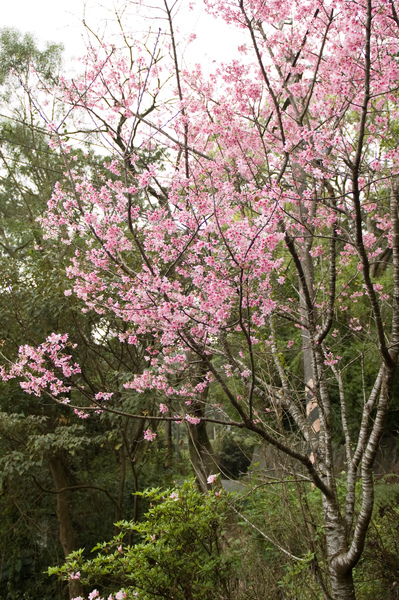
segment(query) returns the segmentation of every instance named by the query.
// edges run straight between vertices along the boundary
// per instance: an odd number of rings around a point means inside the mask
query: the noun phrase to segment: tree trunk
[[[173,450],[172,427],[172,421],[165,421],[165,434],[166,444],[165,467],[169,468],[173,466]]]
[[[118,494],[118,501],[117,506],[115,512],[114,522],[119,522],[122,518],[122,511],[124,495],[125,488],[126,472],[126,459],[125,452],[123,444],[118,452],[118,456],[120,467],[119,485]]]
[[[63,550],[65,558],[73,551],[76,550],[75,538],[70,509],[70,492],[66,490],[70,485],[64,464],[60,457],[56,457],[50,460],[50,469],[54,484],[56,490],[65,490],[57,493],[57,508],[56,510],[59,523],[59,537]],[[79,580],[71,580],[68,582],[69,596],[70,600],[79,596],[83,596],[83,589]]]
[[[347,553],[348,549],[347,529],[346,524],[341,515],[338,504],[335,507],[333,502],[324,500],[324,517],[328,562],[329,578],[331,589],[331,596],[332,600],[355,600],[355,590],[353,580],[353,569],[349,567],[344,568],[336,559],[340,556]]]
[[[329,570],[331,586],[331,596],[332,600],[356,600],[355,591],[353,579],[352,574],[351,568],[347,573],[343,574],[338,573],[336,570],[330,568]]]
[[[207,479],[209,475],[218,471],[217,463],[207,431],[207,424],[202,420],[205,415],[205,410],[208,392],[208,387],[206,387],[197,400],[193,400],[188,410],[191,416],[200,419],[199,423],[195,425],[187,423],[189,444],[190,458],[196,477],[198,487],[202,492],[206,492],[208,488]],[[198,357],[193,354],[189,355],[191,360],[190,371],[191,369],[190,378],[193,386],[203,382],[207,371],[206,365],[198,361]]]
[[[212,446],[208,436],[206,424],[203,420],[198,425],[188,425],[189,443],[190,458],[195,474],[198,486],[202,492],[206,492],[208,488],[207,482],[207,478],[210,474],[218,471],[217,463],[214,455]],[[192,414],[200,419],[204,414],[204,410],[202,405],[193,403],[190,407]]]

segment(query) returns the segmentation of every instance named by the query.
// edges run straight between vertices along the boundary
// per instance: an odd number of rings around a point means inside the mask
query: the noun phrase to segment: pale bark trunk
[[[299,278],[301,316],[305,326],[302,330],[302,345],[304,378],[306,397],[306,416],[309,426],[318,439],[316,453],[316,457],[313,447],[309,446],[310,459],[320,471],[324,481],[333,494],[332,499],[324,498],[324,520],[328,562],[329,585],[332,600],[355,600],[355,591],[352,573],[352,566],[344,568],[334,559],[348,552],[348,532],[346,522],[342,517],[336,492],[330,416],[330,400],[325,374],[323,355],[319,345],[311,347],[317,337],[315,326],[317,321],[317,312],[314,302],[314,266],[310,252],[314,239],[307,222],[311,215],[301,202],[298,209],[298,217],[308,234],[304,237],[303,246],[298,248],[298,254],[301,262],[303,276]],[[301,196],[305,188],[306,176],[302,168],[295,165],[298,174],[297,193]],[[335,270],[330,273],[330,302],[332,305],[335,295]],[[335,230],[333,230],[330,248],[330,260],[335,262]],[[331,325],[328,321],[322,327],[327,327],[326,332]],[[315,208],[315,203],[312,204],[311,213]]]
[[[332,600],[355,600],[355,591],[352,573],[352,568],[344,567],[339,563],[338,557],[346,554],[348,550],[348,545],[346,525],[340,513],[338,506],[332,506],[330,502],[324,500],[324,519],[326,534],[326,539],[328,562],[329,579],[331,590],[331,596]]]
[[[331,596],[332,600],[356,600],[355,591],[352,573],[352,569],[341,575],[336,569],[330,568],[329,572],[331,587]]]

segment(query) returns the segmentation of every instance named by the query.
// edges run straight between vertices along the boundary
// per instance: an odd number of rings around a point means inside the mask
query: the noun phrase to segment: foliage
[[[74,552],[63,567],[50,569],[50,574],[58,574],[66,578],[79,576],[82,582],[94,584],[100,588],[102,594],[117,590],[126,592],[128,598],[138,597],[142,600],[153,600],[158,597],[179,600],[208,600],[230,598],[230,587],[235,584],[232,574],[233,563],[224,552],[225,543],[223,529],[227,516],[226,498],[220,491],[211,492],[205,496],[198,491],[194,481],[187,481],[180,486],[163,491],[152,489],[140,494],[151,506],[141,522],[120,522],[116,525],[120,531],[111,542],[99,544],[92,550],[98,555],[90,560],[84,560],[82,551]],[[133,545],[127,544],[126,539],[132,532],[138,541]]]
[[[76,544],[94,544],[98,537],[109,538],[114,532],[113,522],[127,515],[134,515],[141,509],[137,501],[134,505],[130,493],[159,480],[159,475],[153,475],[161,460],[147,460],[145,464],[139,462],[146,448],[141,429],[117,415],[103,415],[95,421],[84,422],[63,405],[49,405],[48,401],[22,395],[20,385],[1,386],[0,482],[0,507],[3,527],[0,545],[0,595],[9,598],[60,598],[65,596],[65,588],[48,579],[43,573],[50,563],[64,558],[59,538],[60,526],[57,504],[57,487],[69,487],[70,529]],[[80,302],[69,302],[64,292],[68,285],[64,269],[68,254],[63,246],[52,247],[46,242],[38,218],[44,215],[56,181],[63,180],[64,158],[55,150],[50,148],[48,134],[32,104],[27,102],[24,89],[30,87],[33,68],[44,89],[58,81],[61,64],[61,48],[51,44],[41,50],[33,36],[5,29],[0,31],[0,94],[5,106],[0,122],[0,277],[3,283],[0,305],[2,316],[0,327],[1,351],[9,358],[18,352],[18,347],[44,339],[54,331],[67,330],[80,342],[78,349],[68,348],[83,367],[82,378],[91,391],[108,386],[117,396],[123,371],[134,372],[140,359],[138,354],[114,344],[107,334],[107,326],[124,331],[115,321],[104,326],[96,313],[82,314]],[[75,167],[101,178],[103,158],[82,150],[83,145],[75,150]],[[61,486],[54,481],[51,465],[55,458],[61,462],[65,481]],[[55,97],[50,109],[56,117],[62,105]]]
[[[356,581],[359,592],[359,597],[363,600],[396,600],[399,596],[398,584],[399,580],[399,487],[396,475],[388,475],[376,484],[376,500],[373,517],[368,536],[368,542],[356,575]]]
[[[33,63],[43,79],[49,83],[57,81],[57,73],[61,63],[63,47],[59,44],[54,44],[48,43],[43,51],[39,49],[37,40],[32,34],[28,33],[23,35],[15,29],[10,28],[0,29],[0,53],[2,58],[0,70],[0,86],[6,86],[16,73],[22,75],[27,73]],[[6,94],[6,100],[11,98]]]
[[[205,76],[199,66],[192,70],[180,68],[173,10],[163,1],[169,32],[140,40],[122,29],[121,45],[105,40],[89,46],[82,77],[69,81],[61,77],[57,89],[63,109],[50,120],[41,109],[52,147],[63,162],[63,175],[57,183],[41,226],[57,251],[64,244],[70,288],[65,290],[88,316],[70,329],[70,339],[79,337],[79,347],[65,345],[66,334],[47,335],[46,342],[25,344],[0,372],[4,382],[20,376],[27,393],[49,397],[63,411],[69,403],[78,417],[103,423],[128,416],[135,424],[134,442],[122,447],[133,465],[132,447],[156,440],[161,422],[168,426],[167,445],[172,446],[171,426],[186,423],[194,469],[203,490],[215,461],[206,425],[240,430],[274,446],[294,482],[300,517],[307,526],[297,562],[306,566],[292,569],[291,583],[310,571],[324,596],[339,600],[355,597],[353,570],[362,556],[373,511],[373,468],[390,407],[399,353],[399,154],[397,149],[399,20],[396,1],[365,0],[355,5],[351,0],[265,3],[261,0],[206,1],[207,10],[239,28],[248,40],[239,50],[243,56]],[[104,140],[110,159],[103,168],[83,168],[71,147],[68,131],[77,123],[83,139]],[[337,468],[336,444],[341,442],[345,453],[345,485]],[[37,95],[49,98],[47,84],[34,74]],[[313,484],[318,501],[302,487]],[[174,73],[176,89],[169,84],[170,73]],[[37,108],[32,91],[27,98]],[[86,364],[76,365],[79,353]],[[301,355],[301,371],[294,354]]]
[[[158,596],[168,598],[208,598],[236,600],[293,600],[310,600],[321,597],[318,582],[324,578],[327,569],[320,492],[294,479],[279,480],[253,474],[250,481],[243,482],[242,491],[235,496],[216,489],[205,496],[197,491],[192,480],[169,490],[149,490],[141,494],[150,507],[141,522],[122,522],[118,524],[119,532],[112,541],[98,544],[93,550],[95,558],[88,559],[85,552],[78,551],[62,566],[49,569],[52,574],[67,578],[77,574],[90,590],[94,585],[99,591],[99,596],[115,595],[116,590],[130,598],[152,599]],[[360,600],[375,600],[396,599],[397,564],[398,486],[388,479],[376,485],[377,502],[369,533],[369,542],[356,574],[356,589]],[[342,477],[340,494],[345,495],[347,481]],[[125,542],[133,534],[136,544]]]
[[[321,496],[319,491],[300,479],[276,474],[273,478],[267,473],[260,472],[251,474],[246,493],[235,504],[238,515],[239,536],[242,551],[241,578],[249,598],[256,600],[263,598],[267,594],[274,599],[289,599],[304,600],[319,597],[319,586],[326,568],[326,553],[323,528]]]

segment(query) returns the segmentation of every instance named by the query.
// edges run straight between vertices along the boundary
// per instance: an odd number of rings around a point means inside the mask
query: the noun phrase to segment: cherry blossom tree
[[[329,576],[313,565],[324,598],[355,599],[352,572],[362,554],[373,507],[373,467],[388,412],[399,349],[399,224],[398,81],[399,20],[396,0],[318,0],[278,2],[274,0],[206,0],[207,11],[243,31],[248,41],[239,48],[242,56],[204,76],[200,64],[182,68],[172,9],[165,0],[163,8],[167,27],[142,41],[123,28],[122,45],[104,41],[88,50],[81,78],[64,82],[56,91],[71,108],[63,123],[72,115],[115,155],[108,165],[109,175],[98,182],[74,170],[74,157],[59,125],[46,117],[54,145],[63,155],[70,188],[57,184],[44,223],[48,235],[76,247],[68,272],[73,294],[102,316],[114,315],[128,324],[119,341],[138,346],[145,340],[147,367],[124,383],[126,397],[151,390],[160,403],[158,415],[126,413],[136,419],[188,423],[194,430],[209,422],[251,432],[295,461],[304,479],[321,491]],[[23,347],[20,359],[3,377],[26,374],[25,391],[39,393],[44,389],[61,403],[65,376],[81,397],[90,396],[79,382],[78,366],[58,355],[67,338],[57,337],[55,355],[49,338],[39,352]],[[372,380],[365,382],[350,420],[345,395],[345,378],[369,361]],[[345,452],[346,498],[339,497],[333,440],[341,436]],[[97,410],[116,410],[111,399],[99,394],[85,406],[74,406],[83,416]],[[304,381],[300,381],[288,365],[299,352],[304,358]],[[223,405],[209,405],[210,392],[217,388],[224,397]],[[42,361],[44,351],[53,362],[59,375]],[[157,434],[153,426],[143,436],[150,441]],[[355,483],[361,477],[360,497]]]

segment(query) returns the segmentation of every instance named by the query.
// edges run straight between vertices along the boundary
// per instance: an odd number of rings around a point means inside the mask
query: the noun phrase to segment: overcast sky
[[[2,6],[1,17],[1,27],[14,27],[24,32],[30,32],[35,34],[39,40],[46,41],[63,42],[69,54],[80,54],[84,48],[82,37],[82,26],[81,22],[84,4],[82,0],[11,0]]]
[[[6,5],[2,7],[0,27],[14,27],[24,32],[33,32],[40,41],[62,42],[65,47],[67,57],[78,56],[84,53],[84,31],[82,20],[85,13],[87,23],[96,31],[102,31],[106,28],[112,28],[112,17],[115,0],[47,0],[9,0]],[[188,34],[196,33],[198,40],[191,45],[189,57],[193,56],[196,60],[209,61],[214,59],[228,61],[240,41],[240,32],[228,28],[223,22],[216,22],[205,13],[201,0],[196,0],[196,10],[188,11],[189,0],[179,0],[181,7],[180,29]],[[162,0],[147,0],[158,4]]]

